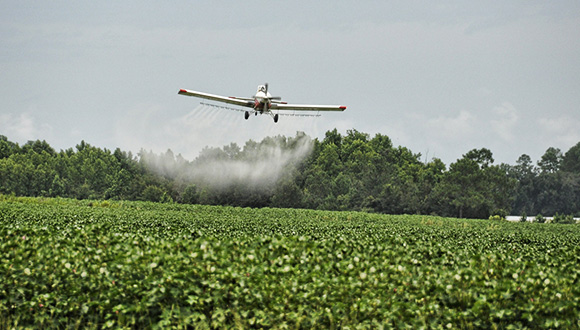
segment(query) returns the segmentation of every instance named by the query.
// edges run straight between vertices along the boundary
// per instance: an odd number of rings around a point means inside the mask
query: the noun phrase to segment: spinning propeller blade
[[[273,97],[269,97],[270,100],[281,100],[281,97],[277,96]],[[268,94],[268,83],[266,83],[264,84],[265,88],[265,92],[267,96]]]

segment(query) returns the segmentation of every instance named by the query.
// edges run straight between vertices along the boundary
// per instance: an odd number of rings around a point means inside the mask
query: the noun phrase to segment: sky
[[[220,147],[276,135],[295,136],[298,130],[321,140],[327,131],[336,128],[342,135],[353,129],[373,136],[378,133],[389,136],[395,145],[406,147],[426,161],[436,157],[449,165],[473,148],[490,148],[497,163],[514,164],[519,156],[527,153],[535,163],[550,146],[566,151],[580,141],[580,2],[575,0],[549,1],[301,1],[188,1],[184,2],[134,1],[100,2],[92,1],[0,1],[0,134],[21,145],[29,140],[46,140],[56,151],[75,147],[82,140],[96,147],[136,152],[142,149],[163,152],[169,150],[192,161],[204,147]],[[259,116],[244,120],[242,112],[223,110],[200,105],[201,100],[176,94],[182,88],[222,95],[250,97],[258,85],[268,82],[270,92],[290,103],[347,105],[346,112],[325,113],[320,117],[281,117],[276,125],[270,116]]]

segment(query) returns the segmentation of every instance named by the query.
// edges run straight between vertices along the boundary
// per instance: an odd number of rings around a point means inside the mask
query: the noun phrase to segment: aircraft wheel
[[[246,121],[248,119],[250,115],[248,111],[246,111],[244,116],[245,116]]]
[[[279,118],[278,114],[275,114],[274,117],[274,122],[277,123],[278,122],[278,118]]]

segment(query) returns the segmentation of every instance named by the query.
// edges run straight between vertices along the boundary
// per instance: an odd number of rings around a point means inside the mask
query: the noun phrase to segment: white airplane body
[[[273,97],[268,91],[268,84],[258,86],[257,92],[252,98],[232,97],[228,97],[201,92],[182,89],[178,92],[178,94],[201,98],[235,105],[245,107],[251,108],[254,110],[245,111],[245,119],[249,118],[250,112],[263,114],[270,114],[276,123],[278,120],[278,113],[273,113],[272,110],[278,110],[283,111],[287,110],[294,111],[344,111],[347,106],[329,105],[316,105],[294,104],[289,104],[285,102],[282,102],[280,97]]]

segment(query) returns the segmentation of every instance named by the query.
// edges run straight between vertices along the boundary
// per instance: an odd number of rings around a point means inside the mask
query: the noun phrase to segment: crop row
[[[83,202],[67,200],[4,199],[0,206],[0,327],[38,326],[90,328],[115,327],[276,328],[378,328],[382,326],[402,328],[535,328],[580,327],[577,315],[580,305],[580,252],[580,231],[576,225],[553,225],[463,220],[418,216],[388,216],[346,212],[328,212],[288,209],[253,209],[130,202]]]

